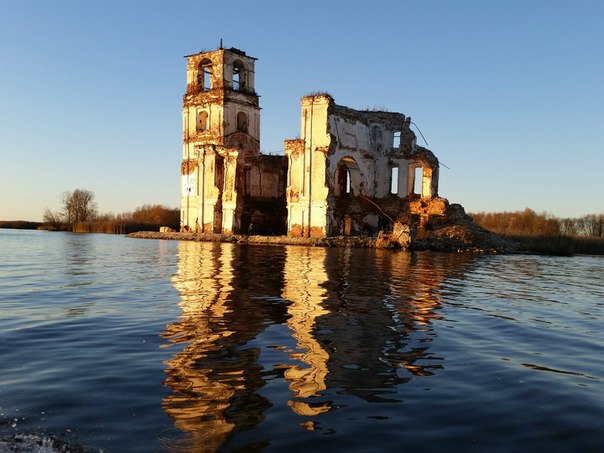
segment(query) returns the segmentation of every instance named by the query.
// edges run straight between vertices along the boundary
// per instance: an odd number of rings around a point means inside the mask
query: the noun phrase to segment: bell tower
[[[255,91],[255,59],[236,48],[219,49],[186,56],[187,62],[187,88],[183,98],[183,161],[181,167],[181,229],[207,233],[238,233],[240,228],[242,205],[240,193],[243,184],[244,162],[246,158],[260,155],[260,116],[259,97]]]

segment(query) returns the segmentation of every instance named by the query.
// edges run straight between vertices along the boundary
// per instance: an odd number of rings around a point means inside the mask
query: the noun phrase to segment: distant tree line
[[[132,212],[126,212],[115,215],[111,213],[98,214],[94,193],[88,190],[77,189],[72,192],[68,191],[61,194],[61,210],[54,212],[47,208],[43,215],[43,228],[48,230],[61,231],[108,233],[122,234],[147,229],[156,229],[160,226],[167,226],[178,231],[180,220],[179,209],[169,208],[159,204],[146,204],[137,208]]]
[[[516,212],[478,213],[469,214],[481,227],[507,237],[519,243],[529,252],[544,254],[561,255],[586,254],[604,255],[604,214],[592,214],[577,218],[558,218],[547,213],[538,214],[533,210],[526,208],[525,210]]]
[[[33,230],[37,229],[43,225],[41,222],[36,222],[17,220],[15,221],[0,221],[0,228],[15,229],[33,229]]]
[[[558,218],[547,213],[539,214],[527,207],[524,211],[486,213],[482,212],[469,214],[473,219],[477,223],[482,227],[493,232],[506,235],[549,236],[563,235],[568,236],[586,236],[604,238],[604,213],[587,215],[579,218]]]

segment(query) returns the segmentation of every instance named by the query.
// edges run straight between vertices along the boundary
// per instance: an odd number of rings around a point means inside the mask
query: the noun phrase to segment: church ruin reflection
[[[316,338],[315,325],[318,318],[330,313],[321,306],[328,293],[324,287],[328,277],[323,264],[326,256],[326,250],[322,248],[291,247],[286,250],[286,258],[284,270],[284,279],[283,298],[292,301],[287,310],[291,317],[287,321],[288,326],[292,331],[292,336],[297,340],[296,349],[301,352],[290,353],[290,359],[302,362],[304,366],[296,365],[290,366],[285,372],[285,379],[291,382],[290,387],[293,393],[294,398],[288,402],[293,411],[300,415],[309,416],[316,415],[330,410],[330,404],[326,402],[311,402],[301,400],[321,396],[320,392],[326,390],[325,382],[328,372],[328,365],[329,355]]]
[[[456,278],[463,268],[446,265],[447,255],[400,253],[362,249],[329,249],[288,246],[238,246],[230,244],[183,242],[179,245],[178,270],[171,281],[180,294],[181,318],[167,326],[163,335],[167,347],[181,347],[167,363],[165,384],[172,392],[164,399],[163,408],[186,438],[177,447],[195,451],[213,451],[233,441],[237,434],[255,427],[265,421],[267,410],[286,411],[308,430],[338,407],[347,394],[368,403],[400,401],[400,385],[416,378],[430,376],[444,366],[444,359],[429,350],[436,336],[435,322],[441,318],[442,282]],[[286,383],[289,394],[262,391],[271,379]],[[278,329],[279,335],[270,330],[271,325]]]

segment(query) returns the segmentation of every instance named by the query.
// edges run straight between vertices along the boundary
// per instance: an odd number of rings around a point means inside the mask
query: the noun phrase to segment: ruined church
[[[260,114],[259,97],[255,89],[255,59],[237,48],[219,49],[187,56],[187,87],[183,99],[183,158],[181,166],[181,230],[202,233],[279,235],[310,237],[368,235],[391,230],[395,224],[415,225],[420,228],[433,218],[444,216],[448,202],[438,196],[439,161],[430,150],[417,145],[410,118],[400,113],[381,111],[356,110],[336,104],[328,93],[319,93],[301,98],[301,125],[300,138],[284,141],[285,155],[268,155],[260,153]]]

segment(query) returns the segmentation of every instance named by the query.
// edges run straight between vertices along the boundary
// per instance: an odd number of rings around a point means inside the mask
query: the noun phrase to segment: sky
[[[261,108],[261,150],[282,154],[283,140],[298,137],[300,126],[300,97],[315,91],[328,91],[338,104],[357,109],[378,108],[407,114],[419,128],[418,143],[431,149],[441,161],[439,193],[453,203],[461,203],[468,212],[517,211],[526,207],[560,217],[576,217],[604,211],[604,0],[381,0],[231,1],[226,2],[135,0],[0,0],[0,220],[41,220],[45,209],[59,211],[61,193],[79,188],[94,191],[100,213],[125,213],[147,203],[179,207],[182,143],[182,97],[186,88],[186,55],[218,48],[221,38],[225,48],[236,47],[257,58],[255,80]]]

